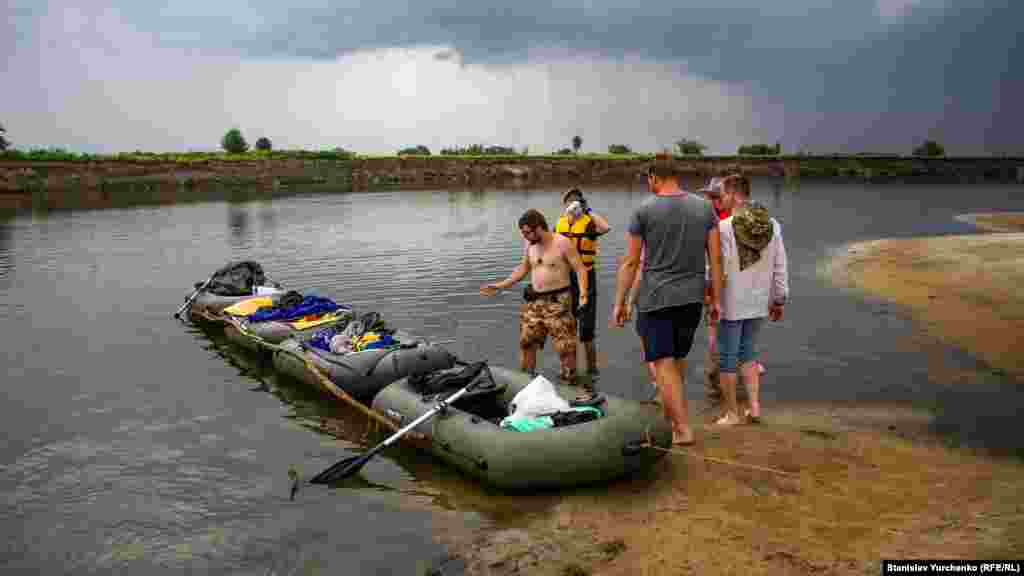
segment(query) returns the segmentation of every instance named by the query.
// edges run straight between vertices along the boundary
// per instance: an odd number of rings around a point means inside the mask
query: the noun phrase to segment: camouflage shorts
[[[572,313],[572,296],[568,290],[551,297],[543,298],[522,304],[520,314],[520,329],[519,346],[524,349],[544,346],[547,336],[551,336],[554,348],[564,358],[572,357],[572,369],[570,374],[566,374],[567,367],[563,365],[562,378],[571,378],[575,372],[577,337],[576,320]]]

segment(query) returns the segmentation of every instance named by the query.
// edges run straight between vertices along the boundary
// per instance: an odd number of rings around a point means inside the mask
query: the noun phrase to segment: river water
[[[249,574],[332,573],[412,573],[445,554],[436,533],[452,525],[489,526],[544,509],[546,501],[496,495],[424,458],[398,449],[370,462],[355,485],[330,489],[306,485],[291,502],[287,470],[294,465],[306,478],[358,447],[357,438],[318,433],[315,422],[339,417],[330,401],[248,362],[217,338],[170,318],[190,287],[230,260],[256,259],[271,277],[293,289],[312,289],[361,310],[375,309],[394,325],[447,344],[461,358],[515,366],[519,290],[488,299],[478,295],[479,285],[504,278],[514,267],[523,247],[515,221],[528,206],[555,217],[560,189],[489,189],[273,195],[265,193],[214,194],[207,200],[140,206],[132,194],[107,196],[85,208],[62,209],[42,203],[0,215],[0,322],[4,324],[6,364],[0,455],[0,526],[5,534],[0,566],[5,573],[160,573],[207,572]],[[754,194],[781,223],[789,256],[792,296],[785,323],[768,325],[763,337],[765,411],[777,404],[944,406],[936,427],[982,445],[1021,447],[1011,419],[1024,404],[1020,391],[961,351],[929,342],[894,306],[834,289],[819,273],[822,260],[846,242],[879,237],[973,232],[973,228],[954,219],[957,213],[1024,209],[1020,185],[855,184],[806,181],[795,185],[767,179],[754,182]],[[608,329],[616,263],[625,249],[623,234],[630,210],[649,193],[639,184],[589,189],[590,204],[609,219],[614,231],[602,241],[599,271],[598,346],[604,391],[638,399],[649,396],[633,328]],[[687,393],[698,400],[703,340],[697,339]],[[970,386],[948,386],[946,371],[969,371],[977,381]],[[543,370],[557,375],[557,359],[550,346],[542,356]]]

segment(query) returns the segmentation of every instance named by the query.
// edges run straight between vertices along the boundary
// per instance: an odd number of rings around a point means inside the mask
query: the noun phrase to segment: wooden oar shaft
[[[323,388],[339,399],[355,408],[369,418],[391,431],[397,431],[398,429],[394,422],[386,418],[381,414],[355,399],[335,384],[314,364],[302,353],[302,359],[308,369],[316,378]]]
[[[400,429],[395,423],[383,415],[357,400],[335,384],[302,352],[296,352],[269,342],[254,334],[246,332],[246,335],[256,340],[269,349],[295,355],[301,360],[323,389],[360,412],[374,422],[382,426],[387,430],[393,432]],[[193,310],[193,313],[210,322],[222,322],[231,325],[235,330],[243,331],[242,327],[230,318],[222,315],[213,315],[203,310]],[[420,433],[412,432],[405,437],[411,440],[421,440],[426,437]]]

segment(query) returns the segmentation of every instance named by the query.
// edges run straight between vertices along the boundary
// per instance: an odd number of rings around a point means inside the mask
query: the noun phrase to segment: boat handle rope
[[[674,455],[687,456],[714,463],[774,473],[779,475],[798,478],[800,474],[785,471],[773,468],[741,463],[729,460],[707,456],[688,451],[669,448],[664,448],[656,445],[650,435],[649,428],[644,430],[644,443],[640,446],[657,450]]]

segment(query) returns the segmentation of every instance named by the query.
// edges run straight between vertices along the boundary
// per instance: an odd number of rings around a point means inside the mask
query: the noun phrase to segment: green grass
[[[9,150],[0,152],[0,161],[50,161],[54,162],[99,161],[119,161],[137,163],[154,163],[161,162],[194,163],[212,161],[248,161],[273,159],[332,160],[351,160],[355,155],[347,152],[294,150],[271,151],[250,151],[239,154],[231,154],[219,152],[190,152],[168,153],[130,152],[111,154],[98,154],[78,153],[58,148],[28,150]]]
[[[573,154],[446,155],[434,154],[429,156],[388,154],[384,155],[361,155],[346,151],[326,150],[299,150],[249,151],[238,155],[221,152],[172,152],[158,153],[137,151],[111,154],[94,154],[73,152],[60,148],[25,150],[16,149],[0,152],[0,161],[45,161],[59,162],[120,161],[136,163],[162,162],[193,163],[212,161],[244,161],[296,159],[345,161],[352,160],[394,160],[407,159],[430,160],[475,160],[508,161],[540,160],[555,161],[649,161],[654,159],[655,154],[638,153],[630,154],[589,153]],[[1024,163],[1024,158],[1002,157],[958,157],[928,158],[894,155],[788,155],[723,155],[717,156],[675,155],[674,158],[682,160],[712,160],[717,162],[786,161],[799,161],[803,170],[814,172],[816,168],[854,172],[865,162],[876,168],[897,172],[906,171],[911,163],[940,161],[969,162],[1002,161],[1009,160]]]

